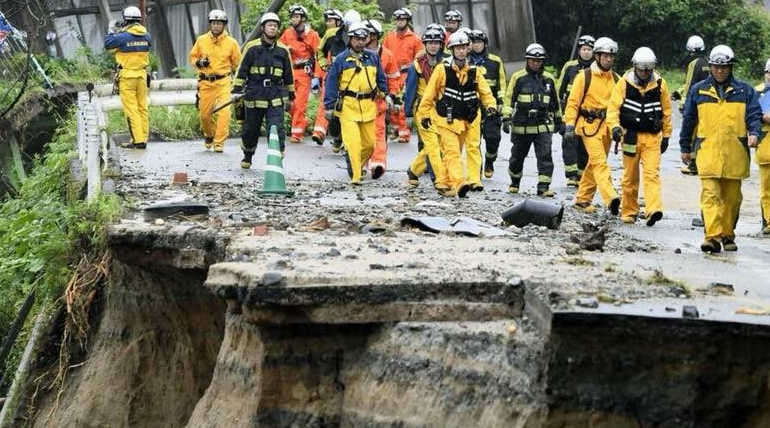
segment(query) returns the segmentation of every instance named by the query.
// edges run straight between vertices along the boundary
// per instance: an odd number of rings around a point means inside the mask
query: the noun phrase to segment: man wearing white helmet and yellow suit
[[[201,128],[204,138],[204,148],[209,149],[213,148],[215,152],[223,152],[224,144],[229,135],[230,111],[229,106],[222,109],[215,115],[210,114],[216,104],[221,104],[230,99],[231,85],[231,76],[237,69],[241,59],[240,48],[236,40],[228,34],[226,28],[228,20],[226,13],[222,10],[214,9],[209,12],[209,31],[198,38],[189,54],[189,62],[198,72],[198,105]]]
[[[420,126],[425,130],[435,128],[439,134],[443,166],[446,170],[448,189],[443,191],[443,195],[465,197],[472,185],[466,181],[460,154],[464,144],[470,156],[472,146],[478,149],[480,137],[480,107],[485,109],[488,114],[496,114],[496,102],[489,86],[484,77],[483,71],[471,65],[468,57],[470,50],[470,38],[465,31],[457,31],[450,36],[447,46],[452,56],[436,66],[424,91],[417,115],[420,119]],[[469,172],[480,176],[481,158],[478,152],[478,159],[467,161]]]
[[[588,155],[588,164],[581,178],[575,198],[575,207],[589,213],[595,212],[592,202],[597,188],[605,205],[614,216],[619,213],[620,199],[612,184],[610,170],[607,160],[611,137],[606,121],[607,106],[613,89],[620,77],[611,70],[618,50],[618,44],[608,37],[600,37],[594,44],[595,62],[575,77],[564,113],[565,131],[564,138],[573,139],[576,135],[581,136]]]
[[[770,112],[764,112],[763,117],[762,131],[764,136],[757,148],[755,156],[755,161],[759,165],[760,185],[760,204],[762,216],[762,231],[763,235],[770,235]],[[764,72],[764,82],[759,85],[755,88],[762,96],[770,96],[770,64],[770,59],[768,59],[765,65]]]
[[[688,93],[680,135],[680,148],[682,160],[689,161],[694,154],[701,183],[701,194],[700,203],[704,224],[705,239],[701,246],[703,252],[717,253],[724,247],[725,251],[737,251],[734,229],[737,223],[742,200],[741,181],[749,176],[750,147],[756,147],[761,130],[762,114],[757,92],[750,85],[734,78],[732,70],[735,57],[731,48],[725,45],[716,45],[709,54],[710,76],[692,87]]]
[[[621,136],[623,143],[623,166],[621,220],[626,223],[634,223],[639,215],[638,195],[640,178],[639,172],[640,162],[643,169],[644,190],[646,205],[647,226],[652,226],[662,218],[662,207],[660,171],[661,154],[667,149],[672,129],[670,96],[666,81],[654,70],[657,60],[653,51],[647,47],[638,48],[632,58],[633,68],[627,72],[614,87],[607,112],[607,123],[614,137]]]

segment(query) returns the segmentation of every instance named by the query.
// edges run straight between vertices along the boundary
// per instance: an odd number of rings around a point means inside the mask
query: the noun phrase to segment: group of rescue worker
[[[227,102],[235,99],[235,117],[243,123],[241,168],[250,168],[260,134],[274,125],[278,131],[281,153],[285,152],[284,112],[291,115],[290,142],[301,143],[307,127],[306,111],[311,90],[321,93],[311,137],[320,146],[329,135],[333,152],[344,150],[351,184],[358,185],[369,169],[374,180],[382,176],[387,168],[387,121],[396,129],[398,142],[409,143],[413,126],[417,127],[418,153],[407,169],[408,184],[418,187],[420,176],[428,172],[437,191],[444,196],[466,197],[468,192],[483,190],[482,176],[492,178],[502,130],[511,135],[512,148],[508,168],[510,193],[519,193],[525,159],[533,145],[537,163],[537,195],[552,198],[552,136],[562,134],[562,152],[568,186],[577,188],[574,207],[586,213],[597,212],[592,202],[597,190],[606,208],[628,224],[643,216],[650,227],[663,217],[660,177],[661,154],[667,150],[672,131],[671,99],[679,99],[683,120],[679,141],[684,174],[698,174],[701,180],[701,208],[705,232],[703,252],[737,251],[734,231],[741,204],[741,180],[749,176],[750,147],[758,147],[755,158],[760,167],[763,233],[770,236],[770,141],[760,140],[770,128],[770,113],[763,114],[758,97],[770,91],[770,59],[765,68],[765,82],[755,88],[733,77],[734,52],[726,45],[716,45],[706,58],[703,40],[695,35],[687,41],[686,83],[676,91],[670,91],[664,78],[655,69],[658,59],[649,47],[639,47],[632,56],[632,68],[621,75],[612,70],[619,45],[608,37],[581,36],[577,41],[578,57],[565,63],[558,80],[543,68],[547,50],[536,42],[525,48],[526,65],[507,78],[501,58],[488,52],[489,38],[483,31],[462,27],[462,13],[452,9],[444,15],[444,25],[430,24],[420,37],[412,30],[412,13],[404,7],[393,12],[394,30],[385,35],[380,21],[361,18],[356,11],[325,10],[326,31],[322,38],[307,24],[308,12],[302,5],[289,7],[290,26],[280,34],[281,21],[277,13],[264,13],[258,23],[261,35],[241,48],[227,32],[227,14],[219,9],[209,13],[209,31],[197,39],[188,57],[198,74],[198,106],[205,148],[223,152],[231,115]],[[118,68],[118,85],[134,148],[145,148],[149,131],[146,70],[151,43],[138,8],[131,6],[123,11],[123,25],[105,37],[105,49],[114,49]],[[620,196],[612,184],[608,155],[613,141],[616,154],[622,148],[623,177]],[[644,186],[645,212],[641,214],[638,199],[640,180]],[[482,155],[481,136],[486,144]]]

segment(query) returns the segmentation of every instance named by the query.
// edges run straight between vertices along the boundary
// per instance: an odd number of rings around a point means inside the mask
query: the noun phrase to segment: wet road
[[[653,272],[657,270],[670,279],[681,281],[691,289],[706,287],[713,282],[729,283],[735,287],[735,296],[701,299],[698,305],[702,316],[714,319],[735,319],[735,310],[741,306],[770,311],[770,239],[761,237],[756,166],[752,164],[752,177],[743,183],[744,199],[736,236],[739,252],[705,256],[698,247],[703,238],[702,229],[691,226],[692,219],[698,216],[699,183],[697,177],[685,176],[679,172],[678,129],[678,113],[669,150],[663,155],[662,168],[664,218],[653,228],[646,227],[641,221],[635,225],[617,225],[623,234],[653,242],[658,251],[646,253],[606,254],[589,254],[585,257],[601,263],[611,263],[628,272]],[[201,182],[260,184],[266,149],[264,139],[260,140],[252,170],[242,170],[239,166],[241,155],[238,139],[230,139],[222,154],[204,151],[201,141],[151,143],[146,151],[120,150],[121,165],[134,173],[133,180],[169,181],[174,172],[186,171],[191,179]],[[302,144],[287,143],[285,171],[288,180],[330,181],[339,184],[339,190],[346,192],[348,179],[343,158],[331,151],[329,145],[318,146],[307,137]],[[391,143],[389,147],[388,172],[379,180],[393,188],[407,190],[405,171],[416,152],[416,137],[408,144]],[[509,136],[503,134],[494,178],[485,181],[486,192],[504,193],[509,183],[507,167],[511,144]],[[570,205],[575,190],[566,187],[561,156],[561,139],[557,134],[553,141],[554,174],[553,188],[557,193],[556,200]],[[537,177],[535,157],[532,149],[525,163],[522,193],[534,196]],[[628,310],[664,316],[673,316],[663,309],[672,302],[660,302],[652,306],[638,305],[635,309],[623,306]],[[610,159],[615,186],[620,189],[621,155],[611,154]],[[750,322],[766,322],[770,317],[740,315]],[[471,194],[471,198],[482,198],[484,194]],[[423,178],[422,186],[428,187],[428,178]],[[611,307],[602,305],[607,311],[617,311]]]

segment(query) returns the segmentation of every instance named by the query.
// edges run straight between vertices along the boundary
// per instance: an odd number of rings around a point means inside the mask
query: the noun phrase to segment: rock
[[[734,295],[734,287],[732,284],[716,282],[709,283],[709,289],[713,292],[718,294],[729,295]]]
[[[270,271],[264,273],[262,277],[262,285],[267,286],[271,286],[278,285],[282,282],[284,278],[283,274],[279,272]]]
[[[306,229],[313,231],[322,231],[328,229],[330,226],[329,219],[325,216],[323,216],[318,218],[309,224],[307,225]]]
[[[699,318],[699,313],[697,307],[692,305],[686,305],[682,307],[682,317],[685,318]]]
[[[258,225],[253,228],[253,236],[266,236],[268,233],[268,229],[267,225]]]
[[[704,224],[702,219],[700,218],[693,218],[691,223],[693,227],[704,227]]]
[[[155,219],[154,224],[157,225],[164,225],[165,223],[166,222],[162,219],[158,218],[159,219]]]
[[[288,268],[292,266],[291,265],[287,260],[281,259],[267,265],[269,269],[278,270],[283,270]]]
[[[336,248],[332,248],[325,254],[328,256],[333,257],[340,256],[341,254],[341,252]]]
[[[592,297],[588,298],[581,298],[577,299],[577,303],[576,301],[577,306],[594,309],[599,307],[599,303],[597,299]]]
[[[369,266],[370,270],[385,270],[386,268],[384,265],[375,263],[376,264],[370,264]]]
[[[581,253],[581,249],[579,245],[576,245],[572,243],[568,243],[563,245],[564,248],[567,255],[577,255]]]
[[[683,251],[679,248],[676,248],[674,252],[676,254],[681,254],[682,252]]]
[[[676,310],[675,308],[671,307],[665,307],[665,311],[668,312],[675,312]]]

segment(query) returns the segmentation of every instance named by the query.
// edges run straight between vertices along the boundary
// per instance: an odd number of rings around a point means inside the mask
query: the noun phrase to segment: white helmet
[[[346,11],[343,17],[343,20],[346,26],[350,27],[353,24],[361,21],[361,17],[358,11],[351,9],[347,11]]]
[[[765,65],[764,71],[766,72],[770,72],[770,59],[768,59]]]
[[[542,45],[538,43],[532,43],[526,47],[525,52],[525,58],[532,59],[538,59],[543,60],[546,56],[546,51]]]
[[[469,45],[470,41],[469,37],[467,33],[463,31],[456,31],[450,35],[447,45],[447,48],[451,48],[456,46],[465,45]]]
[[[733,51],[729,46],[725,45],[716,45],[711,51],[709,55],[708,62],[709,64],[718,65],[728,65],[733,64],[735,55]]]
[[[353,37],[365,38],[369,36],[370,32],[365,22],[360,21],[352,24],[348,29],[348,36],[352,38]]]
[[[279,16],[275,13],[271,12],[266,12],[268,13],[263,14],[259,22],[260,26],[262,26],[266,23],[270,21],[273,21],[280,25],[280,20]]]
[[[463,21],[463,17],[461,12],[460,11],[455,9],[456,10],[450,10],[445,13],[444,18],[445,21],[454,21],[461,22]]]
[[[307,10],[304,6],[296,4],[295,5],[291,5],[288,10],[290,16],[296,14],[298,14],[306,18],[308,17],[308,12]]]
[[[635,52],[631,60],[634,67],[642,69],[647,69],[651,70],[655,67],[657,60],[655,55],[653,51],[648,47],[639,47]]]
[[[129,6],[124,9],[122,13],[123,19],[125,21],[139,21],[143,18],[139,8],[135,6]]]
[[[472,30],[468,27],[467,26],[463,26],[463,27],[458,28],[457,32],[462,32],[466,33],[469,37],[470,38],[471,33],[472,35]]]
[[[597,39],[594,45],[594,53],[601,53],[616,54],[618,51],[618,47],[617,43],[608,37],[601,37]]]
[[[374,34],[376,38],[378,38],[382,36],[383,32],[383,28],[379,21],[373,19],[369,19],[365,21],[364,21],[370,33]]]
[[[226,13],[222,10],[218,9],[214,9],[209,12],[208,19],[209,22],[214,21],[221,21],[226,23],[228,22],[228,18]]]
[[[596,40],[590,35],[583,35],[579,37],[577,44],[578,47],[587,46],[593,48]]]
[[[705,44],[702,38],[698,35],[694,35],[689,37],[686,43],[686,50],[689,52],[696,52],[705,50]]]

